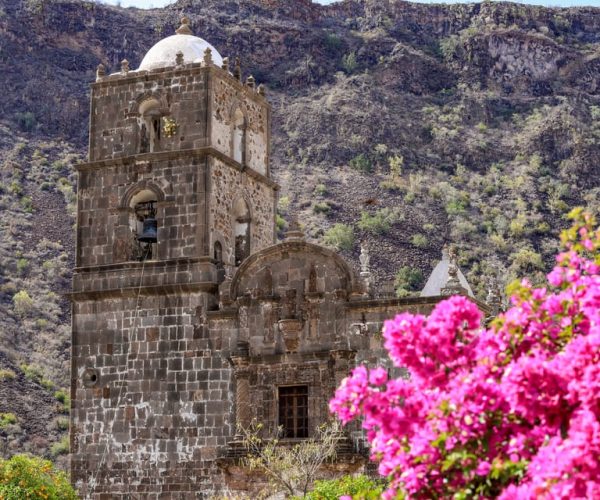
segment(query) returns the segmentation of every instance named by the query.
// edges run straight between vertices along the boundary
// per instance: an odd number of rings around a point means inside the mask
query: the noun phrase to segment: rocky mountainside
[[[86,158],[88,86],[100,61],[114,72],[125,57],[135,69],[148,48],[177,27],[182,14],[190,16],[195,33],[210,41],[223,56],[241,57],[244,73],[267,85],[273,108],[273,174],[282,187],[278,223],[281,229],[295,216],[303,222],[308,239],[334,246],[356,266],[360,241],[369,247],[373,269],[380,285],[396,278],[399,294],[417,291],[447,243],[456,246],[460,264],[480,299],[485,297],[491,281],[503,286],[515,276],[529,275],[536,281],[549,266],[569,206],[584,205],[597,212],[600,186],[596,171],[600,148],[600,8],[555,9],[491,2],[450,6],[415,4],[398,0],[347,0],[326,7],[304,0],[181,0],[166,9],[141,11],[72,0],[2,0],[0,8],[0,296],[0,454],[26,449],[57,457],[65,453],[64,392],[69,376],[69,304],[62,294],[68,291],[73,257],[74,164]],[[42,419],[29,410],[36,404]]]

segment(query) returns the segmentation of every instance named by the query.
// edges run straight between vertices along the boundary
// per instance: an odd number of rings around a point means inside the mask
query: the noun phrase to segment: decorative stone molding
[[[103,79],[106,75],[106,67],[101,63],[97,66],[96,75],[96,81],[99,81]]]

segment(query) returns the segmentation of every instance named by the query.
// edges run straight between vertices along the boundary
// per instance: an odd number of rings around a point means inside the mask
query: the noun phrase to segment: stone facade
[[[286,429],[296,438],[311,436],[318,425],[328,419],[327,404],[336,386],[356,363],[386,363],[379,333],[384,320],[401,310],[428,312],[440,297],[398,299],[375,293],[369,286],[368,257],[364,255],[360,278],[336,252],[305,242],[300,231],[291,231],[284,242],[276,243],[275,216],[278,189],[269,172],[270,109],[263,92],[250,78],[242,84],[237,68],[230,74],[227,59],[221,68],[214,65],[208,48],[201,62],[185,61],[180,51],[170,66],[146,71],[130,71],[125,60],[120,73],[107,76],[101,67],[92,90],[89,163],[79,166],[76,267],[73,280],[72,399],[71,426],[72,480],[85,498],[207,498],[224,489],[249,488],[237,459],[236,425],[247,425],[255,418],[273,433],[286,417],[281,406],[290,401],[304,413],[291,416],[295,428]],[[345,458],[350,471],[361,467],[361,435],[356,427],[349,427]],[[158,237],[145,241],[146,222],[153,220]]]

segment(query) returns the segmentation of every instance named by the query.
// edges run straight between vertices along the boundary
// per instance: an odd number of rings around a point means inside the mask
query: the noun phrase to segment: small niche
[[[82,381],[84,386],[90,388],[97,386],[99,381],[99,374],[97,370],[92,368],[87,368],[83,373],[82,377]]]

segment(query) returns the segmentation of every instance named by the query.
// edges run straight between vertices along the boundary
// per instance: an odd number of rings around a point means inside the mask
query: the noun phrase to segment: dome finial
[[[193,33],[190,27],[190,19],[186,16],[184,16],[181,20],[181,25],[176,31],[177,34],[190,35],[194,34]]]

